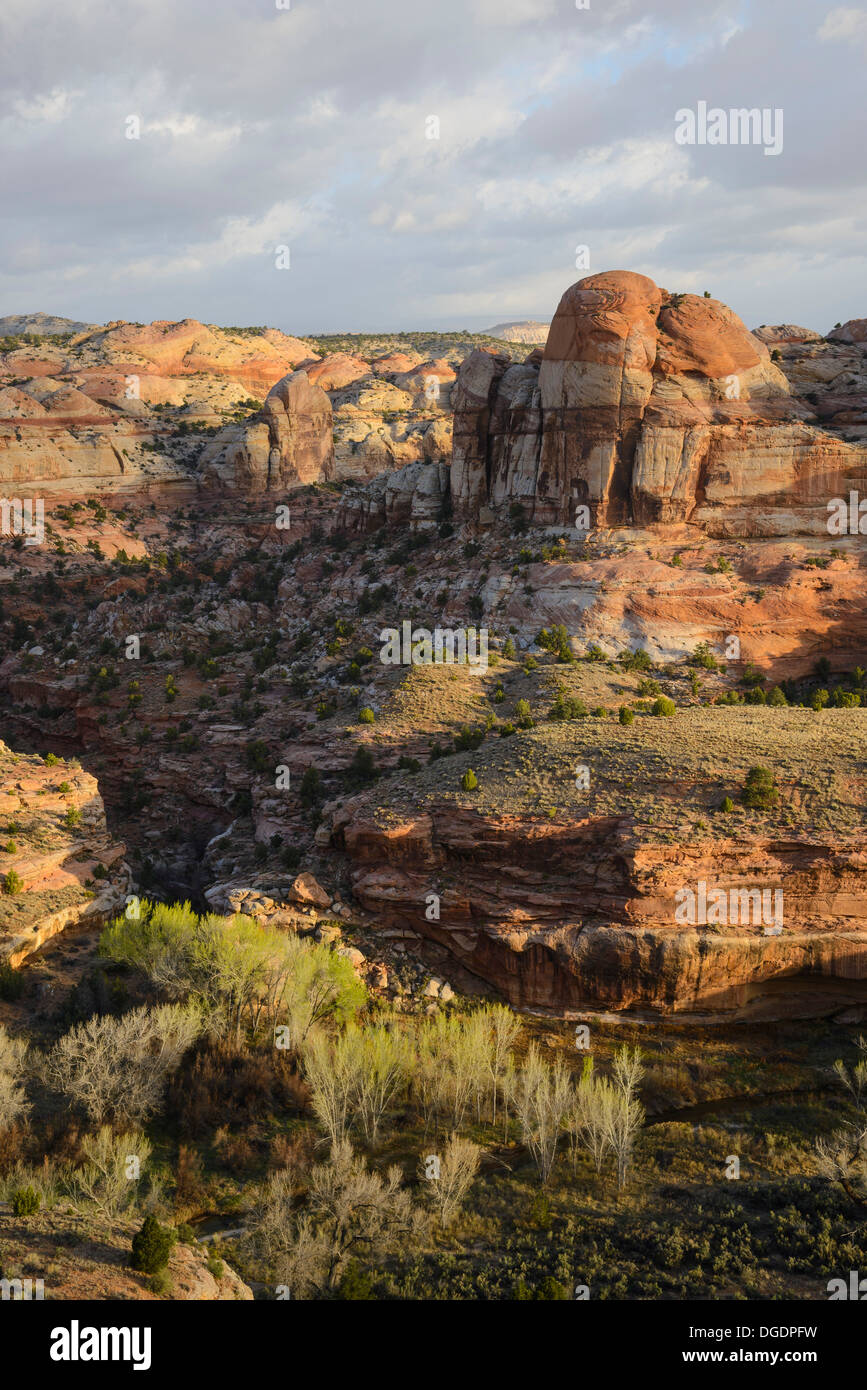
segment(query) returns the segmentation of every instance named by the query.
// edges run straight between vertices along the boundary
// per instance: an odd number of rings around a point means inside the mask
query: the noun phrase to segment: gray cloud
[[[863,9],[821,1],[800,9],[783,0],[697,8],[692,0],[593,0],[584,12],[564,0],[441,0],[435,8],[383,0],[293,0],[288,12],[265,0],[151,0],[144,6],[119,6],[109,0],[69,0],[46,15],[29,0],[6,0],[0,18],[0,124],[5,190],[0,266],[0,314],[39,309],[90,320],[197,317],[213,322],[272,323],[291,332],[425,327],[480,327],[506,317],[550,316],[563,289],[576,278],[575,246],[589,244],[592,268],[633,267],[670,288],[711,289],[752,323],[796,319],[819,329],[864,312],[864,221],[867,202],[860,122],[867,29]],[[697,103],[783,108],[785,149],[776,159],[753,147],[681,147],[674,142],[675,111]],[[275,270],[274,247],[291,245],[292,270]],[[130,114],[142,121],[141,140],[124,138]],[[440,118],[440,140],[425,139],[425,120]]]

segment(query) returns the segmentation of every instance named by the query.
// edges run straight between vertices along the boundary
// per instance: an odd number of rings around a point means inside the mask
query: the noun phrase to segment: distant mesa
[[[532,320],[523,320],[500,323],[484,331],[488,336],[509,342],[519,343],[546,344],[550,324]]]
[[[39,312],[29,314],[0,316],[0,337],[11,337],[25,334],[47,336],[75,334],[97,328],[97,325],[51,315]]]

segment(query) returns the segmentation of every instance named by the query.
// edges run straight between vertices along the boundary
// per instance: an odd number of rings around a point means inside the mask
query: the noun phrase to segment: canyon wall
[[[513,816],[487,817],[469,809],[443,804],[420,816],[407,816],[385,829],[362,809],[347,807],[333,819],[332,842],[346,849],[352,863],[354,895],[384,929],[402,929],[445,946],[461,965],[496,988],[515,1006],[562,1009],[586,1007],[743,1015],[823,1012],[867,997],[867,853],[857,837],[770,839],[760,837],[688,844],[649,844],[627,818],[591,818],[554,823]],[[741,913],[741,921],[692,925],[678,920],[678,889],[703,882],[726,891],[776,885],[783,889],[784,932],[767,936],[759,912]],[[432,892],[438,896],[438,918],[431,920],[427,910]]]

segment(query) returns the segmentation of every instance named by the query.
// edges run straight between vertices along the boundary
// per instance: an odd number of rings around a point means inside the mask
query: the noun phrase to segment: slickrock
[[[551,326],[541,365],[515,366],[496,352],[475,351],[461,366],[456,387],[451,493],[457,517],[484,521],[486,513],[520,503],[537,524],[574,524],[579,505],[588,508],[590,526],[687,522],[719,537],[826,533],[827,500],[857,487],[867,491],[867,451],[841,427],[867,423],[859,320],[830,336],[860,353],[855,391],[848,380],[844,397],[818,403],[807,388],[800,397],[759,336],[750,333],[733,312],[717,300],[689,295],[670,295],[646,277],[628,272],[607,272],[581,280],[565,292]],[[825,343],[799,330],[780,339],[803,354],[821,357]],[[828,378],[836,383],[843,363],[828,362]]]

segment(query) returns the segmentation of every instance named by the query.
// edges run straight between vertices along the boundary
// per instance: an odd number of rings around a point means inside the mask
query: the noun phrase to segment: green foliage
[[[641,698],[659,695],[661,692],[661,688],[658,682],[654,678],[646,677],[640,680],[636,691]]]
[[[13,1216],[24,1217],[35,1215],[39,1210],[41,1203],[40,1194],[31,1186],[18,1189],[12,1193],[10,1198]]]
[[[365,1001],[367,993],[349,963],[326,946],[286,934],[241,915],[225,918],[215,914],[197,915],[188,903],[168,905],[142,901],[139,919],[117,918],[102,934],[98,949],[102,956],[141,972],[173,997],[198,1001],[216,1026],[233,1027],[237,1037],[244,1025],[253,1028],[264,1023],[268,1012],[274,1018],[287,1010],[300,1034],[321,1018],[350,1018]],[[269,999],[269,1008],[263,1010],[263,998]]]
[[[349,1263],[340,1281],[336,1295],[339,1300],[352,1301],[367,1301],[374,1299],[373,1286],[373,1281],[368,1271],[362,1266],[358,1260],[353,1259]]]
[[[23,882],[20,877],[14,869],[10,869],[3,878],[3,885],[4,891],[7,895],[12,896],[17,894],[23,890]]]
[[[567,630],[563,624],[557,624],[549,631],[543,627],[536,639],[537,645],[556,654],[559,662],[570,664],[575,660]]]
[[[172,1230],[162,1227],[154,1215],[148,1215],[140,1229],[133,1238],[131,1264],[133,1269],[151,1275],[155,1275],[166,1268],[176,1235]]]
[[[741,799],[744,805],[752,809],[770,810],[778,803],[779,793],[774,784],[774,774],[770,769],[758,765],[749,769]]]
[[[628,706],[620,706],[618,716],[620,725],[629,726],[634,722],[634,713]]]
[[[359,711],[358,722],[362,724],[371,725],[375,723],[375,715],[373,710],[369,707],[364,707]]]
[[[689,662],[695,666],[710,670],[714,670],[718,669],[718,662],[710,649],[709,645],[706,641],[697,645]]]
[[[623,651],[618,655],[618,660],[627,670],[646,671],[652,668],[652,661],[646,649],[638,648],[633,651]]]
[[[567,721],[587,716],[588,712],[587,706],[580,698],[569,696],[564,685],[558,684],[556,697],[549,711],[549,719],[556,721]]]
[[[455,748],[457,752],[476,750],[484,740],[485,729],[473,729],[469,726],[463,725],[457,734],[453,736]]]
[[[468,792],[474,791],[478,786],[478,780],[475,773],[472,769],[467,769],[463,775],[461,781],[461,789]]]
[[[734,809],[734,803],[731,797],[726,796],[721,804],[720,810],[725,813],[731,813]]]
[[[246,742],[245,754],[247,765],[253,770],[259,773],[264,773],[269,766],[268,748],[266,743],[261,739],[257,739]]]
[[[674,701],[667,697],[663,696],[659,696],[655,701],[652,708],[652,712],[655,716],[664,717],[673,717],[676,711],[676,706]]]
[[[321,778],[317,768],[310,766],[304,771],[299,788],[299,796],[302,804],[309,807],[314,805],[319,800],[321,793]]]

